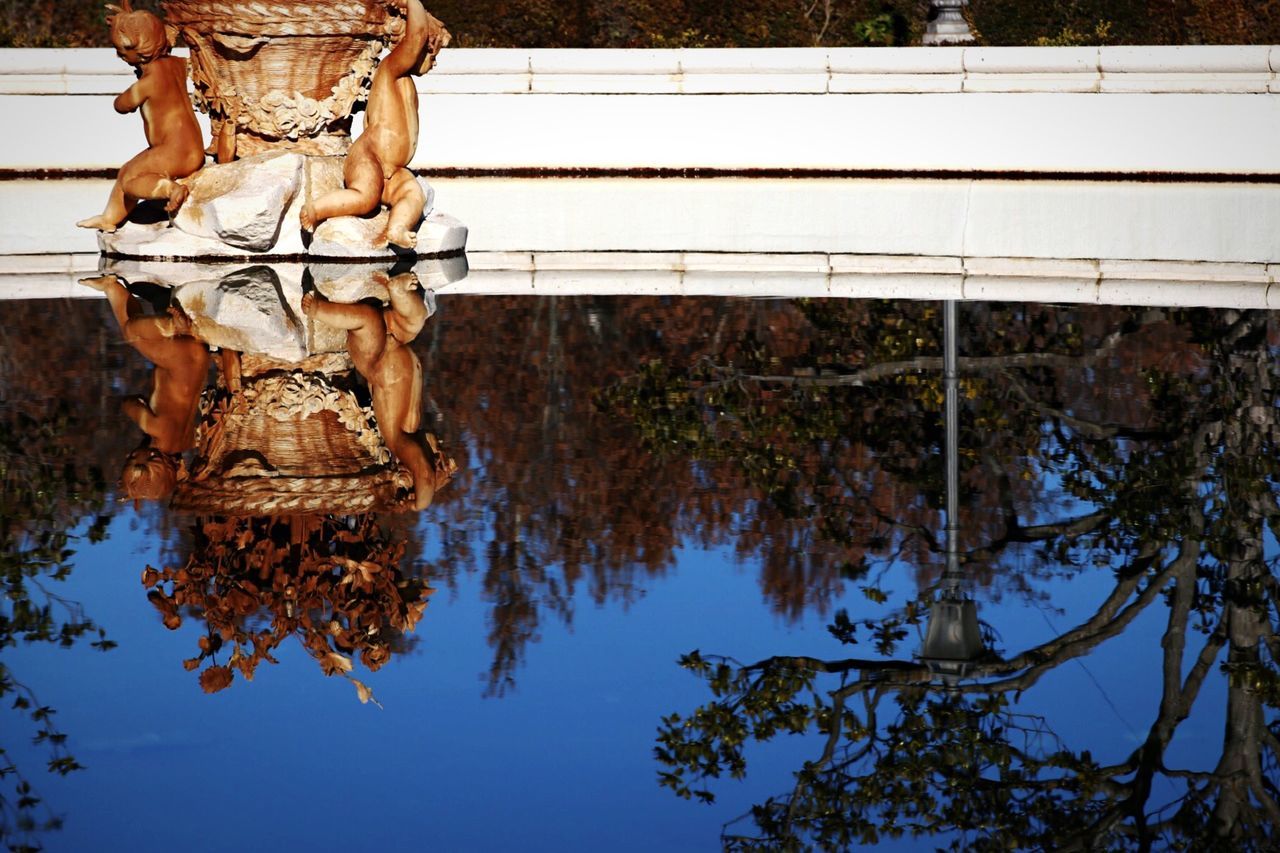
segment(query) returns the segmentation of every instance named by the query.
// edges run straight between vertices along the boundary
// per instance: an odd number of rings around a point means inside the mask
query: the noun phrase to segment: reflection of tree
[[[326,676],[341,675],[352,680],[362,701],[372,699],[368,687],[351,676],[355,657],[371,671],[379,670],[397,652],[404,652],[433,590],[421,579],[407,577],[399,570],[404,554],[404,541],[389,540],[372,517],[291,516],[274,517],[205,518],[196,527],[193,553],[181,568],[147,569],[142,578],[150,599],[172,631],[180,627],[184,610],[205,623],[207,633],[199,640],[200,654],[184,663],[188,670],[201,669],[200,684],[209,693],[228,688],[237,673],[251,681],[261,662],[277,663],[272,653],[287,637],[296,637]],[[225,663],[218,664],[218,654],[229,647]]]
[[[1143,366],[1151,412],[1143,414],[1122,398],[1108,406],[1027,370],[1006,378],[1050,439],[1026,451],[1065,470],[1064,489],[1077,503],[1090,506],[1087,524],[1067,524],[1036,546],[1071,565],[1090,553],[1120,560],[1112,590],[1090,618],[1052,640],[1006,659],[981,660],[971,669],[972,682],[939,690],[927,665],[911,660],[774,658],[748,665],[693,653],[682,663],[707,680],[715,699],[688,715],[667,717],[658,740],[663,782],[684,796],[712,797],[695,780],[746,773],[746,743],[815,729],[822,737],[821,753],[796,773],[792,791],[752,808],[753,833],[725,832],[729,847],[839,847],[902,834],[951,836],[953,847],[1000,842],[1037,850],[1187,845],[1195,849],[1272,849],[1280,825],[1279,646],[1274,635],[1280,614],[1275,567],[1263,558],[1264,529],[1278,527],[1275,376],[1267,314],[1192,312],[1179,325],[1193,360]],[[1087,750],[1074,750],[1052,734],[1052,721],[1015,714],[1016,699],[1056,668],[1120,634],[1158,600],[1169,607],[1161,643],[1163,682],[1158,710],[1141,745],[1117,762],[1101,763]],[[1179,727],[1195,711],[1201,690],[1225,647],[1226,727],[1218,761],[1197,769],[1170,767],[1165,755]],[[832,630],[847,640],[869,629],[888,655],[923,611],[915,601],[902,612],[856,624],[840,618]],[[997,561],[1010,536],[997,536],[970,552]],[[978,455],[995,457],[994,439]]]
[[[106,487],[101,473],[84,459],[69,453],[64,438],[82,427],[76,417],[65,406],[45,411],[41,417],[0,405],[0,589],[0,653],[19,644],[48,643],[69,649],[84,637],[92,637],[91,646],[105,651],[115,646],[77,603],[57,593],[56,584],[70,577],[76,541],[104,539],[109,516],[104,514]],[[36,830],[57,828],[61,821],[46,809],[40,818],[41,801],[31,781],[0,746],[0,841],[16,849],[37,849]],[[47,769],[62,776],[82,768],[67,747],[67,737],[53,721],[54,710],[40,701],[34,689],[0,660],[0,700],[29,719],[34,742],[48,747]],[[79,531],[86,517],[94,519],[86,530]]]

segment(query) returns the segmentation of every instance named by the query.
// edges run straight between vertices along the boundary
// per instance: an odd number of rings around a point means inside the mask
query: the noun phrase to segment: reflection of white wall
[[[1113,260],[1280,263],[1280,186],[1266,184],[872,179],[802,180],[742,178],[699,180],[449,178],[434,180],[438,207],[470,226],[469,250],[478,251],[640,251],[818,253]],[[0,255],[97,251],[96,234],[74,227],[75,222],[101,208],[111,185],[106,180],[0,182]]]
[[[1280,80],[1280,46],[1142,48],[959,48],[593,51],[446,50],[436,71],[424,78],[423,141],[416,166],[424,168],[753,168],[855,170],[1280,174]],[[142,146],[137,117],[114,115],[109,100],[133,79],[110,50],[0,50],[0,110],[19,131],[0,135],[0,169],[104,168],[117,166]]]
[[[948,256],[958,258],[1011,257],[1060,259],[1280,263],[1280,186],[1270,184],[872,179],[568,179],[449,178],[433,180],[438,208],[461,219],[470,229],[468,248],[473,251],[558,252],[573,251],[746,252]],[[111,186],[108,180],[0,181],[0,255],[97,251],[96,234],[74,227],[75,222],[101,208]]]

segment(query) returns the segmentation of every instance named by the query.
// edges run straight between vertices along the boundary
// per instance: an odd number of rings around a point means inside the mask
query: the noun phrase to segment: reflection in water
[[[179,629],[186,611],[205,624],[199,655],[184,662],[208,693],[227,688],[237,672],[248,681],[286,637],[296,636],[324,673],[352,679],[363,702],[372,699],[371,689],[351,676],[355,658],[374,672],[405,647],[425,607],[430,587],[401,573],[405,544],[387,536],[368,512],[426,508],[458,469],[431,434],[420,432],[423,374],[419,359],[408,347],[432,315],[414,271],[395,276],[369,270],[355,290],[374,304],[334,302],[310,289],[298,306],[311,321],[343,332],[324,347],[325,330],[305,329],[310,351],[297,360],[279,360],[276,330],[297,325],[275,269],[258,267],[216,278],[219,295],[188,287],[170,308],[168,289],[134,285],[167,304],[164,316],[145,316],[143,304],[116,275],[86,281],[104,292],[129,344],[155,366],[150,400],[127,400],[125,410],[149,436],[126,464],[122,485],[130,498],[173,498],[173,507],[199,516],[189,554],[181,565],[145,571],[143,581],[167,628]],[[205,389],[211,359],[203,335],[223,342],[216,386]],[[267,294],[248,317],[225,304],[257,289]],[[180,455],[194,450],[188,463]]]
[[[142,299],[130,293],[123,282],[114,275],[84,280],[84,284],[104,292],[126,342],[154,365],[151,394],[146,397],[129,397],[122,404],[123,411],[146,434],[141,445],[128,456],[121,473],[121,484],[127,497],[137,500],[163,500],[171,495],[176,487],[182,462],[181,455],[194,446],[197,413],[210,362],[208,347],[192,335],[189,321],[179,309],[170,309],[162,315],[147,315]],[[151,295],[167,302],[167,292]]]
[[[200,670],[200,683],[206,692],[218,692],[231,684],[236,673],[251,681],[260,662],[278,663],[271,653],[289,636],[296,637],[326,676],[341,675],[353,681],[362,702],[372,701],[372,690],[351,675],[355,658],[371,671],[377,671],[398,651],[404,651],[433,591],[422,579],[406,577],[399,568],[404,556],[404,542],[390,540],[372,517],[290,516],[205,518],[197,524],[192,554],[181,568],[147,569],[142,579],[152,603],[162,614],[166,628],[179,629],[186,611],[204,624],[205,634],[199,640],[200,655],[184,661],[187,670]]]
[[[259,269],[240,277],[262,301],[220,278],[180,288],[194,332],[225,351],[248,348],[232,321],[258,304],[283,304],[269,357],[298,353],[284,368],[256,355],[220,360],[221,379],[204,395],[199,433],[173,500],[197,517],[194,536],[144,579],[164,618],[204,624],[204,645],[188,661],[210,688],[246,678],[291,635],[328,671],[349,676],[407,648],[429,588],[403,565],[430,555],[432,584],[461,587],[473,572],[488,620],[490,693],[513,689],[527,656],[552,669],[570,659],[536,646],[538,635],[587,604],[611,609],[609,623],[666,575],[693,573],[685,553],[715,547],[740,559],[781,622],[821,613],[857,658],[817,648],[744,664],[703,653],[685,658],[713,692],[702,707],[665,724],[659,746],[666,782],[680,792],[710,791],[702,778],[758,770],[754,741],[797,730],[795,776],[725,834],[731,846],[846,846],[903,832],[939,846],[1156,847],[1180,837],[1201,848],[1267,847],[1275,825],[1277,669],[1275,665],[1276,355],[1280,326],[1269,313],[971,304],[959,308],[957,513],[947,512],[943,320],[937,304],[897,302],[455,297],[407,351],[417,356],[433,387],[448,388],[448,423],[426,422],[469,459],[455,485],[432,496],[430,552],[381,510],[419,498],[385,442],[360,439],[384,421],[359,362],[342,362],[349,329],[326,329],[303,311],[301,275]],[[6,454],[46,479],[7,504],[10,537],[73,533],[79,520],[112,511],[84,460],[120,461],[132,447],[101,400],[145,385],[152,371],[100,344],[91,362],[39,377],[0,362],[12,398],[66,398],[71,415]],[[1141,691],[1101,654],[1118,645],[1132,659],[1159,658],[1159,681],[1135,747],[1072,718],[1070,706],[1037,717],[1037,696],[1061,697],[1062,674],[1086,661],[1116,696]],[[6,352],[29,364],[47,350],[55,363],[77,365],[94,305],[71,305],[65,328],[20,305],[6,311]],[[366,327],[388,347],[386,295],[315,271],[317,289],[336,303],[380,296]],[[1010,610],[1039,625],[1038,606],[1086,609],[1046,637],[1009,622]],[[737,632],[773,623],[768,612],[724,614]],[[310,430],[347,448],[340,453],[305,453]],[[959,644],[939,653],[935,640],[950,614]],[[662,630],[691,649],[693,629],[674,620]],[[141,522],[163,530],[171,517],[153,509]],[[29,444],[48,465],[16,457]],[[950,540],[963,585],[947,569]],[[1205,718],[1218,742],[1204,747]],[[58,571],[32,556],[32,571]],[[108,364],[113,385],[93,371]]]
[[[1274,560],[1264,558],[1264,540],[1277,531],[1276,366],[1272,318],[1263,312],[1193,312],[1173,330],[1185,345],[1133,363],[1119,357],[1126,339],[1163,320],[1121,326],[1093,345],[1077,338],[1070,355],[1035,352],[963,359],[969,433],[982,449],[967,459],[964,481],[975,510],[963,560],[974,574],[1050,566],[1067,573],[1107,572],[1112,582],[1090,617],[1047,641],[1005,656],[976,654],[963,675],[940,677],[927,650],[937,640],[933,612],[919,659],[895,656],[929,611],[931,590],[878,617],[852,621],[842,610],[830,630],[845,643],[873,640],[878,657],[826,659],[786,655],[744,664],[727,657],[689,653],[680,663],[705,680],[713,698],[692,712],[665,717],[659,737],[660,782],[685,797],[715,798],[702,780],[746,774],[749,743],[812,731],[821,736],[787,791],[757,805],[721,837],[727,848],[840,848],[903,835],[936,837],[957,849],[993,844],[1031,849],[1138,848],[1273,849],[1280,823],[1279,650],[1275,634],[1280,605]],[[1089,744],[1068,744],[1054,729],[1072,721],[1070,707],[1046,719],[1017,711],[1046,675],[1126,632],[1140,615],[1163,607],[1162,695],[1139,745],[1127,754],[1094,756]],[[710,429],[731,405],[743,424],[774,388],[897,387],[912,396],[931,396],[933,360],[916,358],[814,381],[735,373],[733,391],[716,408],[686,415],[697,429]],[[1189,768],[1167,757],[1171,742],[1203,701],[1205,682],[1218,667],[1227,676],[1226,727],[1216,754]],[[879,520],[899,543],[915,538],[919,556],[945,547],[909,513],[881,513]],[[1131,381],[1120,395],[1094,395],[1113,374],[1138,370],[1149,410],[1134,406]],[[1035,474],[1038,469],[1061,479],[1061,495]],[[879,455],[882,465],[894,458],[892,440]],[[1037,560],[1010,557],[1029,546]],[[1039,481],[1040,493],[1015,484]],[[701,376],[691,396],[711,383]]]

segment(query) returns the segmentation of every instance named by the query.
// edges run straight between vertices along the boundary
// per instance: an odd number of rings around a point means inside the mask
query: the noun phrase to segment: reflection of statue
[[[80,227],[112,232],[123,222],[141,199],[167,200],[170,214],[180,207],[187,190],[175,181],[197,172],[205,163],[204,143],[187,91],[186,65],[182,59],[169,56],[170,44],[163,22],[150,12],[132,10],[130,0],[123,0],[124,7],[107,6],[117,13],[110,18],[111,38],[119,56],[137,69],[138,81],[115,99],[114,106],[119,114],[141,110],[149,147],[121,167],[105,211],[101,215],[79,222]]]
[[[180,454],[194,446],[196,417],[210,362],[209,352],[204,344],[189,334],[189,324],[180,311],[171,309],[168,316],[143,316],[141,300],[131,294],[115,275],[83,282],[104,292],[128,343],[155,365],[153,389],[149,398],[133,397],[124,401],[123,410],[146,434],[144,441],[129,457],[122,474],[122,485],[129,498],[157,500],[167,497],[174,491],[180,466]]]
[[[433,591],[423,579],[407,577],[398,569],[406,548],[403,542],[390,541],[371,516],[292,515],[202,519],[194,529],[194,551],[181,568],[147,569],[142,577],[148,596],[172,631],[182,626],[182,611],[195,614],[206,626],[199,656],[185,661],[187,670],[202,669],[199,679],[205,692],[218,692],[231,684],[236,672],[250,681],[261,662],[277,663],[272,653],[289,636],[295,636],[327,676],[340,675],[352,680],[362,701],[372,700],[371,690],[351,676],[356,657],[370,672],[378,670],[407,645],[406,635],[413,632]],[[229,647],[228,656],[219,664],[219,654]]]
[[[347,330],[348,349],[356,369],[369,382],[373,408],[384,441],[395,456],[408,467],[414,483],[415,507],[422,510],[430,504],[436,491],[451,479],[457,469],[453,460],[444,457],[430,432],[419,435],[421,417],[422,369],[419,359],[408,346],[420,333],[429,315],[414,275],[406,272],[388,281],[390,306],[382,310],[365,304],[343,304],[331,302],[313,291],[305,295],[302,307],[306,315],[334,327]]]
[[[344,169],[344,189],[333,191],[309,204],[301,211],[301,224],[305,231],[312,231],[319,223],[336,216],[369,214],[383,202],[391,207],[386,240],[405,249],[413,249],[418,241],[414,230],[421,218],[426,198],[414,175],[406,168],[416,152],[418,132],[418,96],[412,76],[428,73],[439,51],[449,43],[451,37],[440,22],[427,13],[419,0],[408,0],[408,21],[404,36],[375,72],[367,109],[366,129],[347,154]]]

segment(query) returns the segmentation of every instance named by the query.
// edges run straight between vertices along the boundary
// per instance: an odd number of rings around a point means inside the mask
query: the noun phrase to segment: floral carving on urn
[[[220,161],[280,149],[315,155],[342,155],[349,147],[352,111],[367,95],[381,52],[405,30],[404,3],[393,0],[265,0],[261,2],[233,2],[229,0],[163,0],[167,22],[191,49],[190,67],[197,107],[211,117]]]

